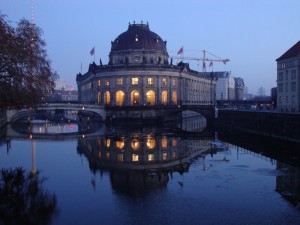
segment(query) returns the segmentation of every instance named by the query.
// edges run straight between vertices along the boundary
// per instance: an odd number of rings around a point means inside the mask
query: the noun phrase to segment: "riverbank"
[[[225,129],[233,129],[236,131],[240,131],[247,132],[253,134],[257,134],[265,137],[269,137],[292,142],[300,143],[300,114],[290,113],[267,112],[253,111],[246,111],[224,110],[219,110],[218,114],[218,118],[214,119],[214,127],[218,129],[220,128]]]

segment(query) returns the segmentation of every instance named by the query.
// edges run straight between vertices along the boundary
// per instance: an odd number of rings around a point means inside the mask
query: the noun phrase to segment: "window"
[[[289,99],[287,95],[286,98],[286,103],[289,103]]]
[[[295,104],[295,96],[293,94],[292,99],[292,104]]]
[[[174,91],[172,93],[172,104],[177,104],[177,93],[178,92]]]
[[[165,78],[162,79],[162,84],[163,86],[167,86],[167,79]]]
[[[101,103],[101,93],[102,92],[98,91],[97,98],[98,105],[102,104]]]
[[[165,105],[167,104],[167,91],[162,91],[162,104]]]
[[[123,140],[117,140],[116,143],[116,147],[119,149],[123,149],[125,145],[125,141]]]
[[[98,80],[98,86],[102,85],[101,84],[100,80]]]
[[[281,83],[279,84],[278,85],[278,91],[279,93],[283,92],[283,84]]]
[[[148,154],[148,161],[154,161],[154,154],[152,153],[150,154]]]
[[[137,154],[132,154],[132,162],[138,162],[139,160],[139,155]]]
[[[154,149],[155,147],[155,143],[156,145],[155,140],[153,137],[147,137],[146,144],[147,148],[150,149]]]
[[[117,91],[116,94],[116,106],[122,106],[124,103],[124,92],[122,91]]]
[[[173,78],[172,82],[173,86],[176,86],[177,84],[177,79],[175,78]]]
[[[296,79],[296,70],[292,70],[291,73],[291,79],[294,80]]]
[[[134,105],[139,105],[139,92],[136,90],[135,90],[131,92],[131,104]]]
[[[283,73],[281,71],[278,76],[278,81],[283,81]]]
[[[109,105],[110,103],[110,94],[107,90],[104,95],[104,101],[105,105]]]
[[[286,70],[286,80],[288,80],[288,70]]]
[[[117,85],[123,85],[123,78],[117,78]]]
[[[138,150],[140,147],[140,141],[137,139],[133,139],[131,142],[131,146],[133,150]]]
[[[288,88],[289,84],[287,82],[286,84],[286,92],[288,92]]]
[[[291,91],[294,92],[296,91],[296,82],[292,82],[291,85]]]
[[[136,77],[132,78],[132,85],[138,85],[138,79],[139,78]]]
[[[162,138],[162,140],[161,144],[162,148],[167,148],[168,144],[167,139],[165,136]]]
[[[154,79],[152,77],[148,77],[148,81],[147,79],[148,85],[154,85]]]
[[[152,90],[148,91],[146,94],[147,100],[147,104],[150,105],[155,105],[155,92]]]
[[[106,86],[109,86],[109,80],[106,80],[105,83]]]

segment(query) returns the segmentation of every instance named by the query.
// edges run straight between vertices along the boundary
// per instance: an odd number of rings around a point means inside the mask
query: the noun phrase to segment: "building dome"
[[[166,41],[163,41],[161,37],[155,33],[149,30],[149,24],[137,24],[129,24],[127,31],[124,32],[118,36],[115,40],[111,42],[110,64],[115,65],[120,65],[125,64],[129,65],[134,64],[166,64],[168,59],[168,55],[166,47]]]

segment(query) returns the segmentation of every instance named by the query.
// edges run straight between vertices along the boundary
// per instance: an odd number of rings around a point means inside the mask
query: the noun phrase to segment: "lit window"
[[[131,143],[131,146],[133,150],[138,150],[140,146],[140,141],[137,139],[133,139]]]
[[[124,92],[122,91],[117,91],[116,94],[116,105],[118,106],[122,106],[124,103]]]
[[[168,158],[168,153],[166,152],[164,152],[162,158],[164,159],[162,160],[167,160]]]
[[[138,40],[138,35],[136,35],[135,40],[137,43],[139,39]]]
[[[177,93],[178,92],[174,91],[172,93],[172,104],[177,104]]]
[[[105,145],[108,149],[109,148],[111,143],[111,139],[110,138],[106,138],[105,141]]]
[[[155,105],[155,92],[152,90],[151,90],[146,93],[147,103],[149,105]]]
[[[110,157],[110,152],[107,152],[106,155],[106,159],[109,159]]]
[[[167,139],[168,138],[164,137],[162,139],[162,148],[167,148],[168,142],[167,143]]]
[[[118,78],[117,81],[117,85],[123,85],[123,78]]]
[[[172,146],[175,147],[177,146],[177,141],[174,137],[172,140]]]
[[[166,105],[167,103],[167,91],[162,91],[162,104]]]
[[[119,149],[123,149],[125,144],[124,140],[119,140],[117,141],[116,142],[116,147]]]
[[[106,80],[105,83],[106,86],[109,86],[109,80]]]
[[[117,161],[119,162],[123,162],[124,160],[124,155],[122,154],[117,154]]]
[[[135,90],[131,92],[131,101],[132,105],[139,105],[139,92]]]
[[[98,81],[98,85],[99,87],[101,83],[99,79]]]
[[[138,79],[139,78],[136,77],[132,78],[132,85],[138,85]]]
[[[165,86],[167,86],[167,79],[165,78],[162,79],[162,84]]]
[[[148,85],[154,85],[154,79],[151,77],[149,77],[148,80]]]
[[[100,159],[102,156],[102,152],[100,150],[98,153],[98,158]]]
[[[152,137],[147,137],[146,144],[147,148],[150,149],[156,148],[155,147],[155,139]]]
[[[177,82],[176,78],[173,78],[172,83],[173,81],[173,86],[176,86]]]
[[[110,103],[110,94],[107,90],[104,95],[104,103],[107,105],[111,104]]]
[[[148,161],[154,161],[154,154],[150,153],[152,154],[148,154]]]
[[[132,154],[132,161],[134,162],[138,162],[139,160],[139,155],[137,154]]]

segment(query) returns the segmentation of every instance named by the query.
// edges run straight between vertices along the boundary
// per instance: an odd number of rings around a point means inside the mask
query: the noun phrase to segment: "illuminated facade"
[[[109,63],[103,66],[100,60],[100,65],[90,64],[88,72],[84,74],[78,74],[76,79],[78,84],[79,102],[93,104],[105,105],[108,112],[117,108],[119,117],[134,116],[126,111],[125,115],[121,115],[120,107],[131,107],[144,106],[148,107],[163,106],[194,105],[213,105],[215,100],[215,92],[216,80],[208,75],[191,70],[187,64],[181,63],[177,65],[173,65],[172,61],[169,57],[166,46],[166,42],[158,35],[150,30],[148,24],[135,24],[129,24],[128,30],[119,35],[115,40],[111,42],[111,50],[109,54]]]

